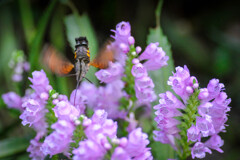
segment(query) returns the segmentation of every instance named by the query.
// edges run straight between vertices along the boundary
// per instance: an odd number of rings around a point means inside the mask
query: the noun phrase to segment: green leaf
[[[149,74],[153,81],[155,85],[154,89],[156,94],[162,93],[168,91],[166,90],[171,90],[170,86],[167,85],[168,78],[172,75],[172,71],[174,71],[174,60],[173,62],[171,47],[166,36],[164,35],[162,30],[160,26],[160,16],[163,0],[160,0],[158,4],[157,8],[155,12],[156,16],[156,25],[158,25],[154,28],[151,28],[148,36],[147,37],[147,44],[153,43],[155,42],[159,42],[159,46],[164,50],[166,54],[169,58],[167,66],[162,68],[158,70],[149,72]],[[170,145],[163,144],[159,142],[155,142],[152,138],[150,145],[152,149],[152,153],[155,159],[163,159],[174,158],[174,153],[175,153],[173,149]],[[158,104],[156,100],[152,105]]]
[[[151,71],[149,74],[151,78],[152,78],[155,85],[155,91],[157,94],[165,92],[168,90],[171,90],[170,86],[166,84],[169,77],[170,75],[171,77],[173,70],[174,72],[174,62],[172,56],[171,47],[166,36],[165,37],[160,26],[155,27],[157,28],[152,28],[151,27],[150,32],[147,38],[147,43],[149,44],[153,42],[159,42],[159,46],[163,48],[163,49],[166,53],[167,56],[169,56],[168,64],[167,66],[160,69],[161,70]]]
[[[25,36],[28,46],[29,46],[35,34],[35,28],[34,23],[33,16],[30,4],[30,0],[20,0],[18,1],[19,5],[19,8],[21,17],[21,21],[22,23]]]
[[[210,53],[206,46],[192,33],[191,29],[188,24],[183,21],[177,22],[168,18],[165,21],[166,29],[166,33],[174,46],[174,48],[180,52],[182,57],[187,60],[188,64],[192,64],[191,65],[199,68],[203,68],[207,70],[211,69],[207,64],[212,64],[210,61],[209,55]]]
[[[152,154],[153,154],[154,159],[162,160],[173,159],[175,158],[175,153],[171,146],[168,144],[163,144],[159,142],[155,141],[153,141],[150,145]]]
[[[29,58],[31,67],[31,72],[28,72],[31,74],[32,71],[39,68],[40,67],[38,61],[39,63],[39,57],[41,50],[44,34],[45,33],[48,22],[51,16],[51,14],[54,8],[56,3],[57,3],[57,0],[52,0],[48,6],[48,7],[39,21],[39,25],[38,25],[35,37],[34,37],[32,42],[30,48]]]
[[[170,75],[172,75],[172,71],[174,71],[174,62],[172,56],[171,46],[166,36],[164,35],[162,30],[160,26],[160,17],[163,1],[164,0],[159,0],[159,2],[155,12],[156,18],[156,25],[158,25],[154,28],[150,28],[149,33],[149,34],[147,37],[147,44],[153,43],[155,42],[159,42],[159,46],[163,49],[168,57],[169,57],[168,64],[167,66],[155,71],[150,71],[149,74],[153,81],[155,85],[155,93],[158,95],[160,93],[166,92],[167,90],[171,90],[170,86],[166,84]]]
[[[22,138],[18,137],[20,138],[11,138],[0,141],[0,158],[1,158],[12,155],[25,151],[26,149],[29,145],[29,139],[24,138],[20,137]]]
[[[73,14],[66,16],[64,20],[67,33],[67,38],[73,50],[75,49],[75,38],[78,37],[82,36],[86,36],[89,42],[89,48],[91,56],[91,60],[96,56],[98,49],[98,45],[96,35],[94,30],[92,26],[89,18],[88,15],[84,14],[80,16],[75,11],[75,14]],[[89,79],[95,84],[98,82],[96,78],[95,73],[97,69],[93,67],[90,67],[88,72],[86,76]]]
[[[67,53],[63,52],[66,47],[65,35],[63,18],[64,16],[64,6],[60,5],[58,5],[58,7],[53,14],[53,17],[51,21],[50,34],[51,44],[59,51],[60,51],[59,53],[66,53],[64,55],[69,54],[71,53]],[[68,95],[70,94],[70,90],[72,90],[72,86],[69,82],[70,78],[69,77],[57,76],[56,76],[54,81],[56,85],[56,88],[55,88],[58,92],[62,94]]]
[[[17,49],[17,41],[16,36],[14,30],[13,17],[11,13],[10,7],[6,7],[1,7],[0,10],[0,24],[1,22],[0,31],[0,76],[1,76],[0,80],[1,84],[5,84],[1,86],[1,92],[8,87],[8,89],[14,90],[11,79],[11,69],[9,68],[8,63],[10,61],[13,51]]]

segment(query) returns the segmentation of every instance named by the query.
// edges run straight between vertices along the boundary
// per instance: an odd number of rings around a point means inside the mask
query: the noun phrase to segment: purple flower
[[[187,131],[188,142],[190,140],[194,142],[196,141],[200,141],[201,137],[200,132],[198,128],[196,126],[192,125]]]
[[[153,131],[154,137],[154,139],[155,141],[159,141],[164,144],[171,144],[172,147],[176,148],[175,145],[175,135],[167,134],[162,130],[160,131],[155,130]]]
[[[185,64],[184,68],[180,67],[176,67],[176,73],[172,74],[174,75],[169,77],[168,85],[172,86],[172,88],[176,94],[180,96],[183,100],[185,102],[193,92],[194,89],[198,87],[198,83],[196,78],[192,76],[193,77],[190,77],[190,73],[186,65]],[[195,84],[194,82],[195,80]]]
[[[203,137],[206,137],[210,135],[215,133],[215,131],[212,123],[210,122],[212,121],[204,118],[198,117],[196,119],[196,126],[200,131]]]
[[[29,62],[24,62],[23,64],[23,68],[26,72],[30,70],[30,66]]]
[[[147,134],[142,132],[141,128],[134,129],[129,135],[129,138],[123,137],[120,139],[117,138],[117,123],[110,119],[107,119],[107,113],[103,110],[96,110],[93,115],[91,119],[84,116],[83,124],[84,130],[85,136],[86,134],[87,139],[79,142],[79,147],[73,150],[74,155],[73,159],[88,159],[93,160],[98,159],[102,159],[109,150],[113,148],[111,144],[115,144],[117,146],[111,156],[111,159],[151,159],[152,157],[150,150],[147,146],[149,142]],[[111,143],[110,145],[109,140]]]
[[[181,122],[173,118],[176,117],[181,116],[182,114],[177,108],[183,109],[184,108],[185,108],[181,101],[178,100],[171,92],[167,91],[166,93],[163,93],[159,95],[161,99],[159,101],[160,104],[155,106],[154,107],[155,110],[157,110],[155,113],[156,117],[155,118],[156,123],[157,121],[157,126],[160,130],[161,131],[156,131],[154,132],[155,136],[154,139],[157,141],[161,141],[159,142],[170,144],[175,148],[175,144],[174,137],[176,138],[180,136],[178,134],[179,130],[177,127],[178,124]]]
[[[162,49],[161,47],[158,47],[159,43],[157,42],[155,43],[151,43],[147,46],[145,50],[139,57],[140,60],[148,60],[142,65],[148,70],[156,70],[161,68],[162,67],[167,65],[167,62],[169,58],[166,54]]]
[[[22,123],[24,126],[28,124],[29,124],[30,128],[32,126],[37,132],[37,137],[41,137],[45,135],[47,131],[46,132],[47,125],[45,121],[45,114],[47,111],[44,107],[43,105],[42,105],[37,101],[33,99],[28,99],[27,101],[22,104],[22,106],[24,109],[23,113],[21,114],[19,118],[22,119]]]
[[[119,111],[119,100],[124,96],[124,92],[122,90],[124,86],[124,84],[121,80],[117,80],[110,83],[109,83],[104,87],[102,86],[97,89],[92,85],[88,85],[92,87],[89,88],[94,88],[95,92],[93,94],[91,90],[86,89],[83,85],[83,89],[81,85],[80,89],[82,94],[85,95],[85,92],[88,96],[85,98],[87,99],[86,101],[89,107],[95,109],[93,110],[103,109],[108,113],[108,117],[111,118],[115,119],[118,118],[124,118],[126,115],[125,111]],[[92,95],[89,94],[88,91],[90,91],[90,93],[92,93]]]
[[[80,114],[79,110],[72,105],[67,101],[60,101],[53,109],[54,112],[56,117],[59,119],[63,119],[69,121],[73,121],[79,117],[80,115]]]
[[[154,87],[154,83],[153,83],[151,78],[148,75],[145,68],[139,61],[140,60],[134,59],[133,62],[134,64],[131,71],[133,76],[135,77],[135,87],[136,97],[137,97],[139,102],[144,103],[149,103],[155,100],[156,98],[156,97],[155,93],[153,89]]]
[[[33,77],[34,78],[29,78],[29,79],[32,83],[32,85],[30,85],[32,89],[34,89],[36,93],[36,95],[37,93],[40,97],[41,93],[45,92],[47,93],[53,88],[49,85],[49,81],[47,77],[46,76],[45,72],[42,70],[40,71],[35,71],[32,73]]]
[[[168,91],[165,93],[158,94],[160,95],[158,96],[162,99],[159,100],[160,105],[166,105],[166,107],[171,108],[175,108],[184,109],[185,107],[184,105],[172,92]]]
[[[136,52],[138,55],[141,51],[142,50],[140,46],[137,46],[136,48]]]
[[[117,129],[117,123],[110,119],[107,119],[107,113],[103,110],[96,110],[93,116],[92,117],[92,122],[86,127],[84,133],[85,131],[85,133],[89,140],[90,139],[97,141],[100,143],[102,141],[102,137],[104,140],[106,136],[110,138],[112,138],[116,137]]]
[[[132,111],[129,115],[129,118],[126,117],[125,119],[128,123],[129,121],[129,124],[127,128],[127,131],[130,132],[134,130],[134,128],[135,130],[138,124],[138,122],[135,118],[135,116],[133,112]]]
[[[19,74],[17,73],[12,75],[12,80],[15,82],[20,82],[23,78],[22,74]]]
[[[78,148],[73,150],[73,155],[74,153],[73,160],[80,160],[78,159],[85,160],[102,160],[106,152],[106,150],[101,146],[97,143],[92,140],[87,140],[83,141],[80,141],[79,146]]]
[[[224,88],[224,84],[218,82],[220,81],[217,79],[213,79],[211,80],[210,80],[208,85],[207,88],[209,93],[209,97],[208,97],[210,100],[218,96],[223,89]]]
[[[68,151],[70,142],[72,141],[71,136],[72,138],[73,132],[75,128],[72,123],[69,122],[65,120],[59,120],[50,127],[56,131],[53,132],[45,138],[44,142],[41,147],[41,151],[45,154],[43,155],[47,155],[49,154],[51,156],[60,153],[65,153]]]
[[[89,107],[94,107],[96,103],[98,97],[99,97],[97,93],[98,93],[98,89],[95,85],[84,81],[81,85],[80,88],[77,93],[78,93],[79,97],[76,96],[76,100],[75,103],[77,104],[79,103],[80,105],[83,101],[86,105],[87,103]],[[72,92],[70,99],[71,104],[73,104],[75,94],[73,93]],[[79,102],[77,101],[80,100]]]
[[[134,130],[129,134],[128,141],[128,143],[125,149],[130,156],[133,157],[140,157],[146,155],[144,154],[150,150],[150,148],[146,148],[146,147],[149,143],[149,140],[146,138],[148,138],[147,134],[143,133],[141,129],[142,128],[138,128]],[[150,153],[149,158],[151,155]]]
[[[129,45],[133,45],[135,42],[135,40],[133,36],[129,36],[131,37],[128,37],[128,41]]]
[[[79,142],[79,147],[72,152],[76,155],[74,155],[74,159],[102,159],[106,152],[112,147],[109,142],[108,143],[107,137],[111,139],[116,137],[117,129],[117,123],[110,119],[107,119],[107,114],[108,113],[103,110],[96,110],[91,119],[89,119],[85,117],[84,122],[83,120],[84,132],[85,134],[88,139],[84,141]]]
[[[40,149],[42,145],[43,144],[36,139],[32,139],[30,142],[30,144],[28,148],[27,147],[27,152],[31,152],[30,153],[29,157],[33,160],[41,160],[45,158],[45,156],[41,150]]]
[[[216,150],[221,153],[223,153],[223,150],[219,147],[223,146],[224,142],[219,135],[213,135],[209,140],[205,142],[205,146],[207,146],[209,148]]]
[[[33,99],[29,99],[29,100],[23,103],[22,107],[24,108],[24,112],[20,115],[20,119],[24,120],[22,122],[23,125],[29,124],[30,126],[34,123],[38,121],[43,117],[44,117],[44,113],[43,115],[42,112],[44,108],[44,106],[40,105],[37,101]]]
[[[77,89],[73,90],[73,91],[70,96],[70,103],[76,107],[76,108],[81,114],[84,113],[86,107],[85,105],[87,98],[87,97],[89,93],[87,93],[87,95],[82,93],[84,92],[80,89],[75,90]],[[78,91],[77,92],[77,93],[74,92]],[[89,91],[90,93],[92,92],[90,91]],[[67,100],[62,100],[65,101]]]
[[[12,80],[15,82],[20,82],[23,78],[23,74],[24,70],[25,72],[29,71],[30,67],[29,63],[25,60],[25,57],[23,52],[21,51],[15,51],[14,53],[13,51],[12,57],[8,64],[11,69],[13,69]]]
[[[192,156],[193,160],[195,157],[200,158],[204,158],[206,154],[206,152],[210,153],[210,154],[212,153],[211,150],[202,143],[200,142],[196,142],[191,151]]]
[[[146,77],[148,75],[147,72],[146,68],[140,63],[138,62],[140,61],[136,61],[135,64],[136,65],[133,65],[131,72],[134,77],[137,78]]]
[[[122,43],[128,44],[128,39],[131,35],[131,27],[129,22],[125,22],[123,21],[119,23],[118,23],[116,27],[116,30],[110,30],[113,31],[115,34],[116,35],[112,37],[114,38],[117,43],[118,41]]]
[[[127,152],[121,147],[116,147],[112,155],[111,160],[131,160],[131,159]]]
[[[111,37],[115,39],[115,40],[111,45],[112,50],[116,51],[115,52],[115,59],[120,63],[123,65],[125,64],[125,61],[127,57],[126,53],[128,53],[130,48],[130,44],[134,42],[131,40],[131,27],[129,23],[130,22],[123,22],[125,21],[121,22],[116,26],[116,30],[112,30],[115,34],[115,35]],[[131,43],[129,43],[129,39],[130,37],[130,41]]]
[[[13,108],[18,109],[21,111],[23,110],[22,105],[22,101],[21,97],[14,92],[9,92],[2,95],[2,97],[4,102],[9,108]]]
[[[109,67],[106,69],[102,69],[95,73],[96,76],[101,82],[108,83],[112,82],[119,79],[123,76],[124,71],[123,67],[120,63],[116,62],[115,63],[109,62]]]

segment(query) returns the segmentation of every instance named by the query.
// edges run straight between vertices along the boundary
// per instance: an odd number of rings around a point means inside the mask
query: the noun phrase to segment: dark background
[[[195,1],[187,0],[166,0],[163,5],[161,17],[161,25],[164,33],[168,38],[171,44],[175,66],[182,66],[186,64],[189,68],[192,75],[196,76],[199,82],[201,87],[205,87],[210,79],[217,78],[224,84],[228,95],[232,100],[230,106],[232,107],[229,116],[227,132],[220,134],[225,143],[223,147],[224,153],[222,154],[215,152],[211,155],[207,155],[205,159],[239,159],[240,143],[240,98],[239,94],[240,88],[240,74],[239,70],[240,66],[240,1],[208,0]],[[114,29],[116,24],[122,21],[129,21],[132,27],[132,34],[135,38],[136,44],[142,46],[143,49],[146,45],[146,37],[149,32],[149,28],[156,27],[155,18],[155,11],[158,1],[150,0],[128,1],[130,0],[112,0],[100,1],[88,0],[82,1],[74,0],[73,3],[81,15],[83,12],[88,14],[95,30],[100,46],[111,34],[110,29]],[[10,52],[16,49],[24,49],[28,58],[28,48],[23,31],[19,8],[20,1],[8,0],[0,0],[0,33],[1,37],[0,46],[1,51],[6,51]],[[1,129],[0,140],[6,138],[16,136],[15,131],[24,135],[27,131],[21,127],[18,119],[14,113],[9,113],[4,105],[0,111]],[[44,35],[44,42],[48,42],[55,37],[50,34],[55,29],[51,27],[51,23],[59,23],[60,30],[64,36],[63,41],[65,45],[59,45],[60,49],[66,52],[72,52],[64,35],[65,31],[61,19],[63,16],[71,13],[70,9],[62,4],[57,4],[51,16],[50,22]],[[48,1],[35,0],[30,3],[33,15],[34,23],[37,24],[46,7],[48,6]],[[1,87],[0,92],[1,94],[11,90],[4,78],[4,74],[1,74]],[[10,38],[14,38],[12,46],[4,46],[5,42]],[[9,33],[9,36],[3,35],[3,33]],[[21,152],[20,157],[25,154]],[[1,55],[8,53],[1,53]],[[12,128],[5,128],[10,126]]]

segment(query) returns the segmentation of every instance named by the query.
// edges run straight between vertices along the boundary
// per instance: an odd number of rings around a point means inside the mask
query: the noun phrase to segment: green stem
[[[48,102],[46,106],[46,109],[48,109],[48,111],[45,115],[46,121],[48,124],[48,132],[49,134],[54,130],[51,128],[52,124],[54,124],[56,121],[57,123],[57,117],[56,119],[55,114],[53,110],[52,110],[55,106],[52,102],[53,100],[52,95],[56,93],[56,92],[55,90],[51,90],[49,93],[49,97]]]
[[[180,145],[182,149],[182,153],[178,153],[180,159],[187,159],[187,157],[191,155],[190,146],[192,143],[193,142],[189,141],[188,142],[187,131],[192,125],[196,123],[196,116],[198,116],[198,112],[197,107],[198,106],[200,105],[200,101],[198,99],[199,90],[195,90],[194,92],[189,98],[187,102],[186,109],[183,111],[185,112],[182,117],[182,122],[179,127],[180,127],[181,131],[179,134],[180,134],[181,138],[179,141]]]
[[[161,13],[163,2],[163,0],[159,0],[155,13],[156,19],[156,27],[160,27],[160,21]]]
[[[130,97],[128,101],[131,106],[129,110],[129,113],[132,112],[134,106],[137,99],[135,93],[135,88],[134,90],[135,82],[134,78],[131,72],[133,65],[132,60],[138,56],[131,53],[133,52],[137,52],[136,51],[134,46],[132,46],[131,45],[130,50],[128,54],[128,59],[126,60],[126,64],[125,73],[126,77],[123,78],[123,81],[125,81],[127,86],[125,87],[124,88],[124,89],[126,92]]]

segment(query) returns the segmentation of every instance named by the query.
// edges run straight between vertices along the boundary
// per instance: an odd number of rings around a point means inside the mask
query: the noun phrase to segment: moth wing
[[[93,59],[93,60],[88,64],[97,68],[104,69],[108,67],[109,63],[109,61],[114,61],[114,52],[111,48],[111,46],[110,48],[111,42],[109,41],[106,43],[105,43],[104,47],[101,49],[100,50],[97,55],[96,58]]]
[[[43,61],[46,66],[54,73],[60,75],[65,75],[69,73],[74,67],[74,65],[68,60],[59,53],[57,51],[53,46],[48,45],[44,47],[43,52]]]

